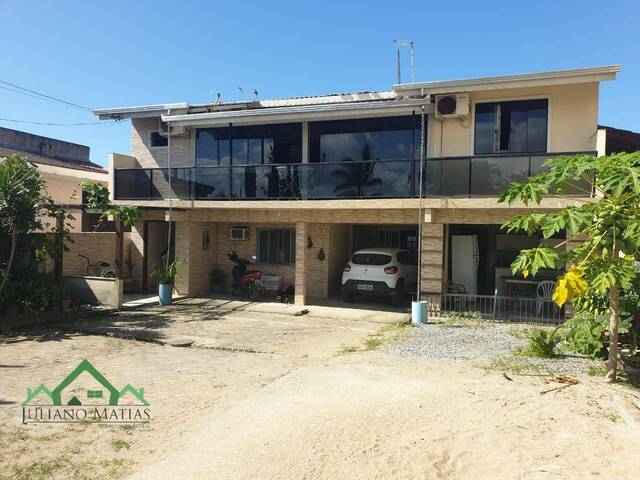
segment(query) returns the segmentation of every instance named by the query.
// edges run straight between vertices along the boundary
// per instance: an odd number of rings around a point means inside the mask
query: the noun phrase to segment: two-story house
[[[207,294],[211,269],[231,270],[226,253],[232,250],[245,257],[256,256],[261,269],[295,285],[295,301],[302,304],[340,293],[342,269],[353,251],[369,247],[398,247],[420,252],[422,292],[443,292],[455,287],[471,294],[530,295],[534,286],[511,276],[509,265],[519,250],[537,240],[503,233],[498,226],[527,206],[498,204],[497,197],[505,185],[541,171],[544,159],[566,153],[605,153],[598,136],[599,83],[616,77],[619,65],[549,72],[395,85],[390,91],[195,105],[183,103],[95,110],[99,119],[131,119],[132,156],[112,154],[109,165],[110,185],[114,201],[139,206],[144,217],[131,234],[141,253],[134,272],[140,289],[149,288],[149,273],[161,253],[167,250],[167,219],[173,221],[172,249],[184,265],[175,286],[181,295]],[[544,200],[541,205],[528,208],[554,209],[585,200],[589,192],[579,191]]]

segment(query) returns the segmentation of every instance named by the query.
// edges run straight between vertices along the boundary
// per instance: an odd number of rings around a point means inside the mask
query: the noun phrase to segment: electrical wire
[[[61,99],[53,96],[38,92],[34,90],[30,89],[2,80],[0,80],[0,84],[6,85],[4,86],[0,85],[0,88],[17,93],[29,96],[35,96],[42,99],[54,102],[85,111],[92,112],[91,108]]]
[[[92,122],[70,123],[41,122],[24,120],[5,118],[0,117],[0,121],[17,123],[26,124],[38,125],[51,126],[77,126],[94,125],[98,125],[118,123],[120,120],[113,120]]]

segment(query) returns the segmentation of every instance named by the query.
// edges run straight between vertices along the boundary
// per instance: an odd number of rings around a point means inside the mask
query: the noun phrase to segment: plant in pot
[[[177,261],[169,261],[164,257],[158,263],[152,273],[153,278],[158,282],[159,294],[159,303],[162,305],[168,305],[172,303],[172,292],[175,279],[180,269],[180,263]]]
[[[224,292],[225,282],[226,277],[224,272],[221,269],[215,268],[210,271],[210,281],[212,292],[218,294]]]

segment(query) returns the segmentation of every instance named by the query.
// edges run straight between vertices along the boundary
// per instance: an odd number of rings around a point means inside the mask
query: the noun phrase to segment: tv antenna
[[[394,43],[397,49],[397,84],[401,84],[401,53],[400,51],[401,47],[409,47],[411,51],[411,77],[412,83],[415,83],[415,75],[414,52],[414,43],[412,40],[408,40],[396,39]]]

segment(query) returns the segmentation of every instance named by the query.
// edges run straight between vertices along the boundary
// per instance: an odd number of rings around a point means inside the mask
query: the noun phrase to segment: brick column
[[[137,222],[133,225],[129,234],[125,234],[125,238],[129,236],[129,242],[126,250],[124,254],[128,262],[129,256],[129,250],[131,253],[131,261],[133,265],[133,268],[131,273],[133,285],[133,290],[136,292],[142,292],[143,286],[143,262],[145,261],[144,256],[144,223],[143,221]]]
[[[307,294],[307,280],[306,276],[307,266],[307,246],[308,224],[303,222],[298,222],[296,225],[296,238],[295,279],[295,305],[305,305]]]
[[[421,259],[422,269],[421,273],[422,291],[431,292],[442,292],[444,265],[444,224],[424,223],[422,227],[422,246]]]
[[[215,263],[215,252],[211,252],[211,245],[208,250],[202,250],[202,231],[210,228],[210,224],[201,222],[187,222],[175,221],[175,257],[181,266],[174,287],[178,294],[190,296],[197,295],[202,295],[210,293],[209,274]]]

